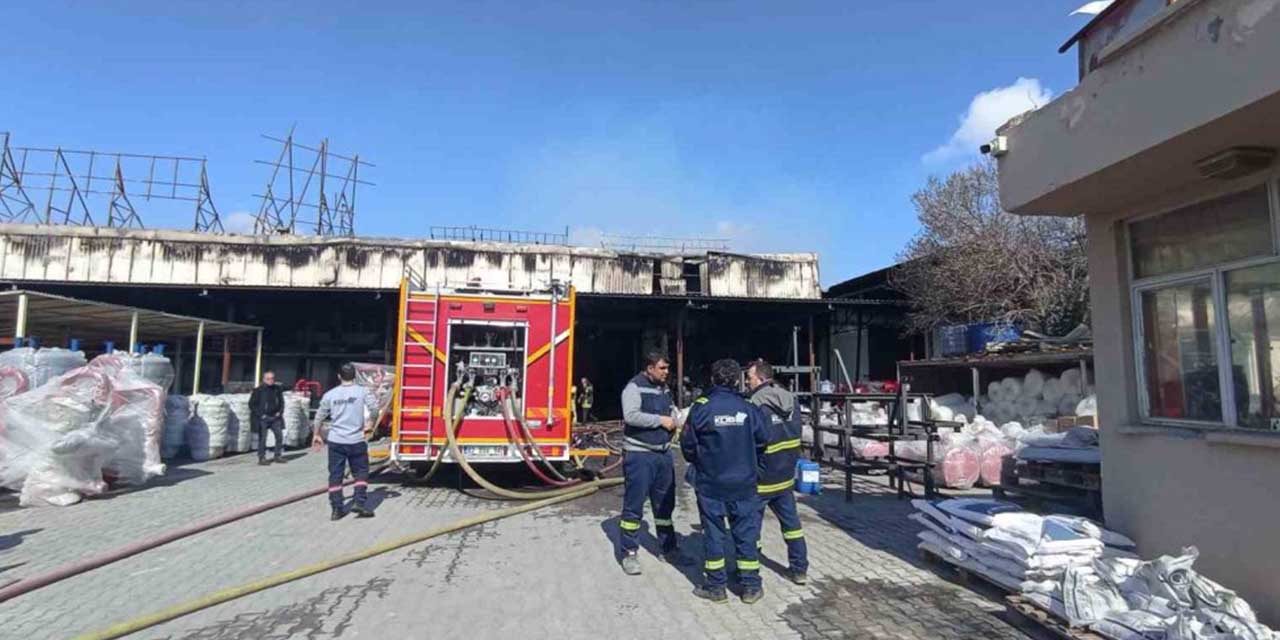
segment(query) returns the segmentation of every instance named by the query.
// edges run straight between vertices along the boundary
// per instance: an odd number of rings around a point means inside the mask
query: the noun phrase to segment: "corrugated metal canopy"
[[[138,342],[175,341],[195,336],[203,322],[205,336],[257,333],[261,327],[180,315],[141,308],[84,300],[40,292],[23,290],[0,291],[0,327],[1,335],[14,336],[16,328],[20,298],[25,295],[28,301],[25,335],[39,338],[46,344],[60,343],[65,337],[76,338],[88,344],[111,340],[122,348],[127,348],[134,314],[138,317]]]

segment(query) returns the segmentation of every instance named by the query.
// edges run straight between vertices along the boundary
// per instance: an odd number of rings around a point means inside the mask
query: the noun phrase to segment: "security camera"
[[[992,141],[979,147],[980,152],[984,155],[990,155],[997,158],[1003,156],[1008,150],[1007,138],[1004,136],[996,136]]]

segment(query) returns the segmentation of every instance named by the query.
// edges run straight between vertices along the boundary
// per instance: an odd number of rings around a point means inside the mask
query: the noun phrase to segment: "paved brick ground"
[[[592,634],[608,638],[1025,638],[995,601],[945,580],[919,560],[914,546],[917,526],[905,518],[910,509],[876,480],[859,482],[857,498],[846,504],[834,486],[821,497],[803,499],[802,514],[811,551],[811,585],[799,588],[780,578],[786,554],[775,519],[766,519],[765,599],[755,605],[701,603],[688,593],[699,579],[701,548],[691,493],[684,487],[676,517],[691,564],[679,568],[645,554],[643,576],[625,577],[615,563],[619,491],[607,491],[583,500],[495,522],[230,602],[138,634],[141,638],[198,639],[446,637],[489,638],[577,638]],[[214,530],[0,604],[0,635],[30,640],[69,637],[218,590],[505,505],[457,490],[448,477],[430,487],[377,484],[378,518],[329,523],[324,498],[315,498]],[[112,496],[64,509],[9,510],[0,498],[0,584],[214,514],[288,494],[323,482],[323,456],[298,454],[291,464],[258,469],[246,455],[176,468],[166,486]]]

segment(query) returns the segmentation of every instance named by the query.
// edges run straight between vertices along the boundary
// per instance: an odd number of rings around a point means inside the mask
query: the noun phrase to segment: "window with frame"
[[[1132,265],[1135,332],[1138,343],[1140,404],[1144,420],[1182,423],[1198,426],[1280,430],[1280,412],[1276,408],[1280,387],[1280,261],[1277,257],[1275,184],[1269,184],[1128,224]]]

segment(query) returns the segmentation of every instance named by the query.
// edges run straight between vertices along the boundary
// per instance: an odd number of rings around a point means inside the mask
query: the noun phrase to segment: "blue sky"
[[[1075,82],[1074,55],[1058,55],[1055,48],[1086,20],[1070,14],[1083,0],[764,2],[376,2],[74,2],[7,2],[0,37],[5,90],[0,102],[0,131],[11,131],[11,144],[207,156],[216,205],[234,226],[255,212],[269,169],[252,161],[272,159],[279,149],[257,134],[282,134],[295,122],[299,141],[313,143],[327,136],[334,151],[357,152],[377,165],[363,174],[377,185],[359,192],[356,230],[363,235],[425,236],[430,225],[475,224],[541,230],[571,228],[574,239],[589,244],[603,232],[724,237],[739,251],[818,251],[826,285],[891,263],[917,227],[909,197],[927,178],[972,162],[974,142],[987,139],[992,123],[1070,88]],[[190,206],[135,202],[148,227],[190,227]]]

